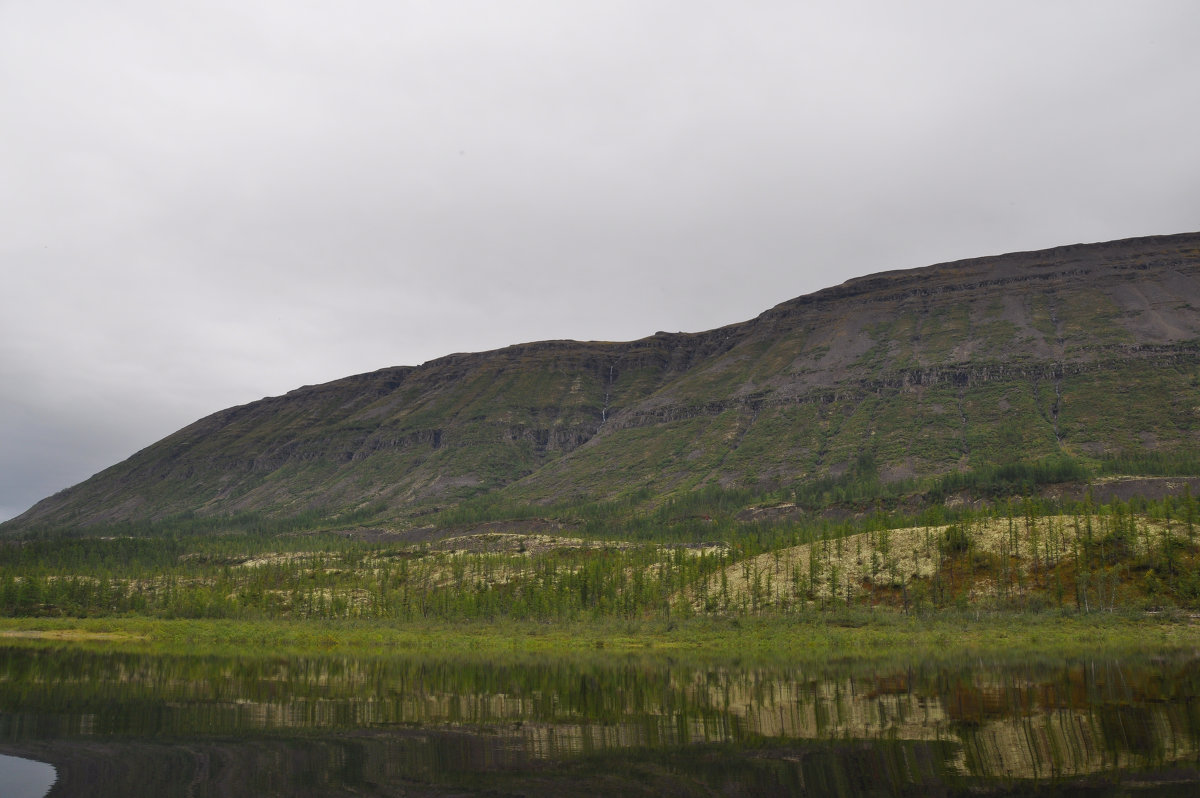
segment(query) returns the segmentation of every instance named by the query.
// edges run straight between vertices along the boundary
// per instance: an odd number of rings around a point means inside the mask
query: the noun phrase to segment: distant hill
[[[1195,232],[987,257],[868,276],[783,303],[746,322],[702,333],[663,333],[626,343],[555,341],[518,345],[487,353],[450,355],[415,367],[389,368],[299,390],[209,415],[82,483],[44,500],[0,528],[70,527],[194,514],[337,515],[358,510],[373,518],[408,519],[489,491],[528,504],[636,496],[645,501],[710,485],[767,491],[851,476],[919,484],[942,475],[1061,456],[1086,464],[1118,456],[1188,457],[1200,441],[1200,239]]]

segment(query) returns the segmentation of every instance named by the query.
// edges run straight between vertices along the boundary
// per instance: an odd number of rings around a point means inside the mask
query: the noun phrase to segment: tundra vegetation
[[[1200,235],[1186,234],[1011,254],[875,275],[782,303],[751,320],[702,333],[662,333],[632,342],[543,341],[353,376],[216,412],[0,525],[0,615],[33,622],[130,619],[376,625],[382,628],[516,624],[697,631],[706,623],[826,624],[830,618],[929,619],[932,615],[997,613],[1093,618],[1129,613],[1183,616],[1200,605],[1200,547],[1194,491],[1200,491]]]
[[[798,651],[870,640],[886,646],[923,639],[932,650],[943,644],[946,620],[988,617],[995,628],[1024,625],[1053,639],[1064,618],[1101,620],[1150,615],[1180,621],[1200,605],[1200,506],[1185,476],[1157,480],[1158,496],[1119,497],[1131,471],[1168,477],[1196,472],[1188,458],[1143,458],[1084,463],[1063,458],[950,474],[922,485],[882,483],[865,459],[841,477],[767,493],[710,487],[655,503],[637,492],[613,502],[524,506],[483,497],[445,511],[421,528],[391,528],[354,517],[270,519],[250,514],[223,518],[178,517],[155,523],[122,523],[75,533],[32,529],[0,545],[0,612],[10,633],[71,629],[149,637],[179,635],[180,621],[221,621],[189,628],[213,642],[238,639],[238,623],[258,641],[286,646],[433,642],[442,647],[464,629],[478,642],[496,629],[558,647],[680,645],[680,637],[714,650],[762,635],[760,647]],[[811,636],[815,628],[863,630]]]

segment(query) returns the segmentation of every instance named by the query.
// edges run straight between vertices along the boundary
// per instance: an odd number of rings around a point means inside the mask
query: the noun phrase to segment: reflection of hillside
[[[351,732],[287,739],[145,741],[141,740],[52,740],[0,745],[6,751],[54,763],[60,778],[47,798],[168,798],[202,796],[236,798],[344,796],[415,797],[483,795],[592,796],[602,795],[643,796],[771,796],[808,794],[849,798],[897,794],[908,785],[929,785],[944,796],[943,785],[957,785],[960,776],[944,769],[942,747],[928,743],[869,746],[853,742],[745,750],[710,746],[627,750],[616,756],[600,753],[550,762],[533,760],[499,740],[482,735],[442,731],[393,730],[384,732]]]
[[[957,752],[952,765],[964,774],[1028,779],[1089,774],[1121,768],[1143,768],[1197,758],[1200,748],[1196,718],[1184,707],[1162,703],[1136,706],[1112,704],[1076,709],[1031,708],[1028,713],[995,715],[978,723],[955,719],[939,698],[916,695],[875,695],[854,691],[850,682],[827,682],[794,696],[791,685],[781,685],[780,693],[764,703],[761,696],[731,695],[727,713],[689,717],[685,713],[602,727],[573,724],[523,727],[524,745],[532,754],[551,758],[614,747],[677,745],[743,740],[751,737],[809,740],[894,740],[951,742]]]
[[[950,743],[957,752],[952,765],[964,774],[1026,778],[1085,774],[1125,767],[1145,767],[1195,758],[1199,751],[1196,719],[1186,707],[1164,702],[1140,705],[1112,703],[1072,709],[1032,706],[1024,713],[998,712],[996,691],[979,691],[992,700],[947,707],[942,698],[914,693],[876,694],[858,689],[852,680],[811,683],[756,684],[752,690],[728,685],[706,701],[681,702],[677,707],[624,714],[618,721],[598,722],[564,712],[558,721],[537,720],[536,700],[503,695],[434,695],[395,697],[381,700],[314,700],[166,705],[154,710],[155,724],[140,733],[193,734],[247,734],[397,727],[465,733],[523,757],[552,760],[615,749],[670,747],[767,739],[796,740],[896,740]],[[99,738],[117,732],[112,719],[90,713],[52,718],[6,715],[0,723],[10,740],[23,734]]]
[[[1024,779],[1089,774],[1121,768],[1143,768],[1196,759],[1200,751],[1200,715],[1193,711],[1198,696],[1196,663],[1187,661],[1004,668],[977,663],[886,672],[810,673],[795,669],[690,668],[651,660],[608,664],[548,661],[530,665],[391,660],[311,659],[235,660],[101,655],[0,649],[0,739],[14,744],[65,738],[96,746],[114,740],[235,737],[260,743],[281,734],[308,739],[404,730],[437,737],[492,761],[557,761],[610,752],[775,744],[791,746],[855,740],[870,748],[900,742],[942,752],[941,766],[962,775]],[[416,769],[433,748],[407,740],[404,754]]]
[[[762,743],[756,746],[699,745],[586,752],[579,756],[540,760],[510,738],[457,731],[415,730],[362,731],[285,738],[136,740],[124,739],[55,739],[0,745],[0,750],[52,763],[60,778],[47,798],[173,798],[187,796],[316,798],[320,796],[437,797],[480,795],[597,796],[735,796],[819,795],[840,798],[874,798],[887,795],[989,796],[1030,794],[1029,782],[1011,775],[982,777],[961,772],[961,750],[953,743],[891,740]],[[1181,797],[1200,784],[1200,771],[1174,766],[1118,776],[1124,788],[1173,785]],[[1035,794],[1110,797],[1114,794],[1109,778],[1073,778],[1063,773],[1054,790]],[[1038,778],[1043,787],[1049,774],[1042,772]]]

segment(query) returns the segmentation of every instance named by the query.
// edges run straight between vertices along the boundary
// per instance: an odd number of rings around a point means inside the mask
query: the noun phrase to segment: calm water
[[[0,648],[0,752],[52,765],[58,774],[49,796],[147,796],[504,795],[819,795],[852,796],[983,795],[1200,795],[1200,658],[1178,657],[1001,664],[982,661],[885,667],[720,667],[641,659],[532,660],[508,663],[415,659],[167,657],[87,652],[75,649]]]
[[[22,758],[0,755],[0,794],[7,798],[43,798],[55,781],[56,775],[54,768],[47,764]]]

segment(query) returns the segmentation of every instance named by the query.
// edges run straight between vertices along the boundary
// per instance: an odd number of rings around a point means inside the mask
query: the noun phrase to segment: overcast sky
[[[749,318],[779,302],[861,274],[1015,250],[1200,229],[1200,3],[1190,0],[947,2],[548,0],[304,2],[300,0],[4,0],[0,19],[0,520],[11,516],[208,413],[308,384],[448,354],[551,338],[630,340],[665,330],[698,331]]]

